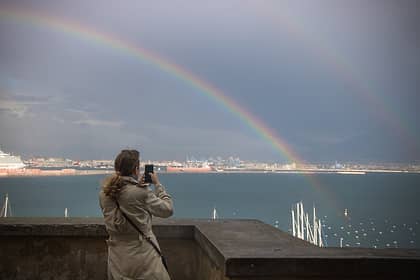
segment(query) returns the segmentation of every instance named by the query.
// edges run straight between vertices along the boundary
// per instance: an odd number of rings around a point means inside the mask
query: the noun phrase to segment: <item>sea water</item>
[[[291,210],[294,203],[302,201],[311,219],[313,206],[315,206],[317,215],[321,220],[324,238],[328,246],[339,246],[341,237],[343,246],[353,247],[388,248],[420,248],[420,174],[378,173],[370,173],[363,175],[325,174],[308,175],[294,174],[262,173],[252,174],[239,173],[181,174],[160,174],[160,179],[174,199],[175,218],[201,218],[210,219],[215,208],[220,218],[237,219],[257,219],[291,233]],[[98,199],[100,184],[106,175],[93,175],[87,176],[31,177],[0,178],[0,197],[8,193],[13,216],[38,217],[64,216],[64,209],[68,207],[68,215],[74,217],[101,217]],[[343,214],[347,208],[347,215]]]

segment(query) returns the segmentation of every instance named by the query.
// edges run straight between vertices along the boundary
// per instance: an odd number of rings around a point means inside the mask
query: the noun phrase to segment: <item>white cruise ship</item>
[[[24,168],[25,166],[25,164],[24,164],[19,156],[13,156],[4,152],[0,150],[0,169],[17,169]]]

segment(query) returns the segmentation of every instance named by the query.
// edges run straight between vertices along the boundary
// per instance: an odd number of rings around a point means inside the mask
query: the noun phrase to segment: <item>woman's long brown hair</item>
[[[122,150],[117,156],[114,163],[114,168],[116,173],[108,177],[104,180],[102,188],[106,196],[109,196],[113,198],[117,197],[123,186],[127,184],[127,181],[120,176],[129,176],[134,173],[135,169],[139,167],[139,152],[136,150]]]

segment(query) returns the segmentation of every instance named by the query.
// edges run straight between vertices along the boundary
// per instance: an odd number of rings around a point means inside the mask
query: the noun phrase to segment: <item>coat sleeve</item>
[[[150,213],[155,216],[165,218],[169,217],[173,215],[173,202],[171,196],[167,193],[162,185],[157,185],[155,188],[155,192],[149,191],[147,194],[145,201],[145,205]]]

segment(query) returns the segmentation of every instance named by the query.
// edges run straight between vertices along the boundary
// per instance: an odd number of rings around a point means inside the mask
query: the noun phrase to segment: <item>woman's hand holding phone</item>
[[[160,184],[158,176],[156,173],[149,173],[151,178],[152,184],[156,185],[155,186]]]
[[[151,179],[151,183],[155,186],[160,184],[160,182],[157,174],[152,172],[150,173],[149,174]],[[149,183],[147,183],[145,178],[145,174],[144,173],[141,177],[140,181],[140,185],[143,186],[148,186],[151,184]]]
[[[141,177],[140,181],[140,185],[141,187],[145,187],[149,186],[149,183],[146,183],[145,179],[145,175],[144,173]]]

